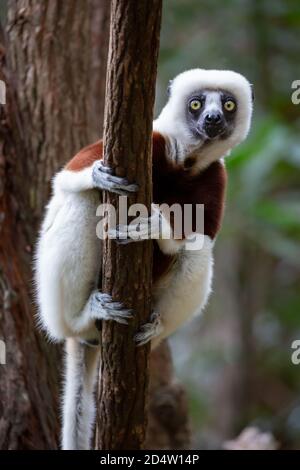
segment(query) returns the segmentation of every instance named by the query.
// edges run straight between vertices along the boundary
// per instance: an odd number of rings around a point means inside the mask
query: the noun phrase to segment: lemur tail
[[[63,398],[63,414],[62,447],[63,450],[85,450],[90,449],[93,432],[93,426],[95,419],[95,413],[94,394],[99,354],[99,348],[88,346],[76,339],[69,337],[66,341],[65,372],[65,378]]]

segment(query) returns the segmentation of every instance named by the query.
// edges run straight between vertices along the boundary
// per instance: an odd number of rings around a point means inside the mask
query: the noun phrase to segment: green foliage
[[[244,145],[240,146],[228,160],[228,168],[230,175],[228,196],[235,214],[230,222],[230,231],[243,230],[243,235],[253,239],[252,241],[261,244],[263,249],[277,256],[287,257],[290,262],[299,266],[300,252],[299,240],[300,236],[300,151],[300,139],[297,133],[286,124],[269,118],[258,120],[251,135]]]

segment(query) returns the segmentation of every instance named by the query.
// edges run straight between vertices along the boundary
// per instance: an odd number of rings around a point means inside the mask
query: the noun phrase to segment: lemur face
[[[247,79],[238,73],[226,70],[191,69],[180,74],[169,84],[169,99],[159,116],[154,122],[154,129],[167,136],[173,143],[173,150],[170,154],[170,158],[194,173],[208,166],[212,162],[228,155],[233,148],[245,139],[250,129],[253,105],[252,100],[252,91],[251,86]]]
[[[201,90],[200,91],[193,93],[188,97],[186,105],[186,117],[188,126],[195,138],[199,138],[202,140],[209,140],[225,139],[229,137],[233,131],[234,127],[237,108],[238,104],[236,99],[232,94],[225,91]]]

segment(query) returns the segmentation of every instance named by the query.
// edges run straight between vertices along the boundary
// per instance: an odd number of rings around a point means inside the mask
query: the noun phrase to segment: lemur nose
[[[205,120],[206,123],[212,125],[216,125],[220,123],[222,119],[222,117],[220,113],[218,112],[214,112],[216,113],[210,113],[206,115]]]

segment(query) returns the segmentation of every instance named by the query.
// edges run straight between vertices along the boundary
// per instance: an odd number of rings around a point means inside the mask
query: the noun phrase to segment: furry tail
[[[95,414],[94,391],[96,379],[99,354],[99,348],[92,347],[82,343],[78,340],[73,338],[66,339],[65,375],[64,391],[63,400],[63,414],[62,447],[63,450],[86,450],[90,448],[93,434],[93,427],[95,419]]]

